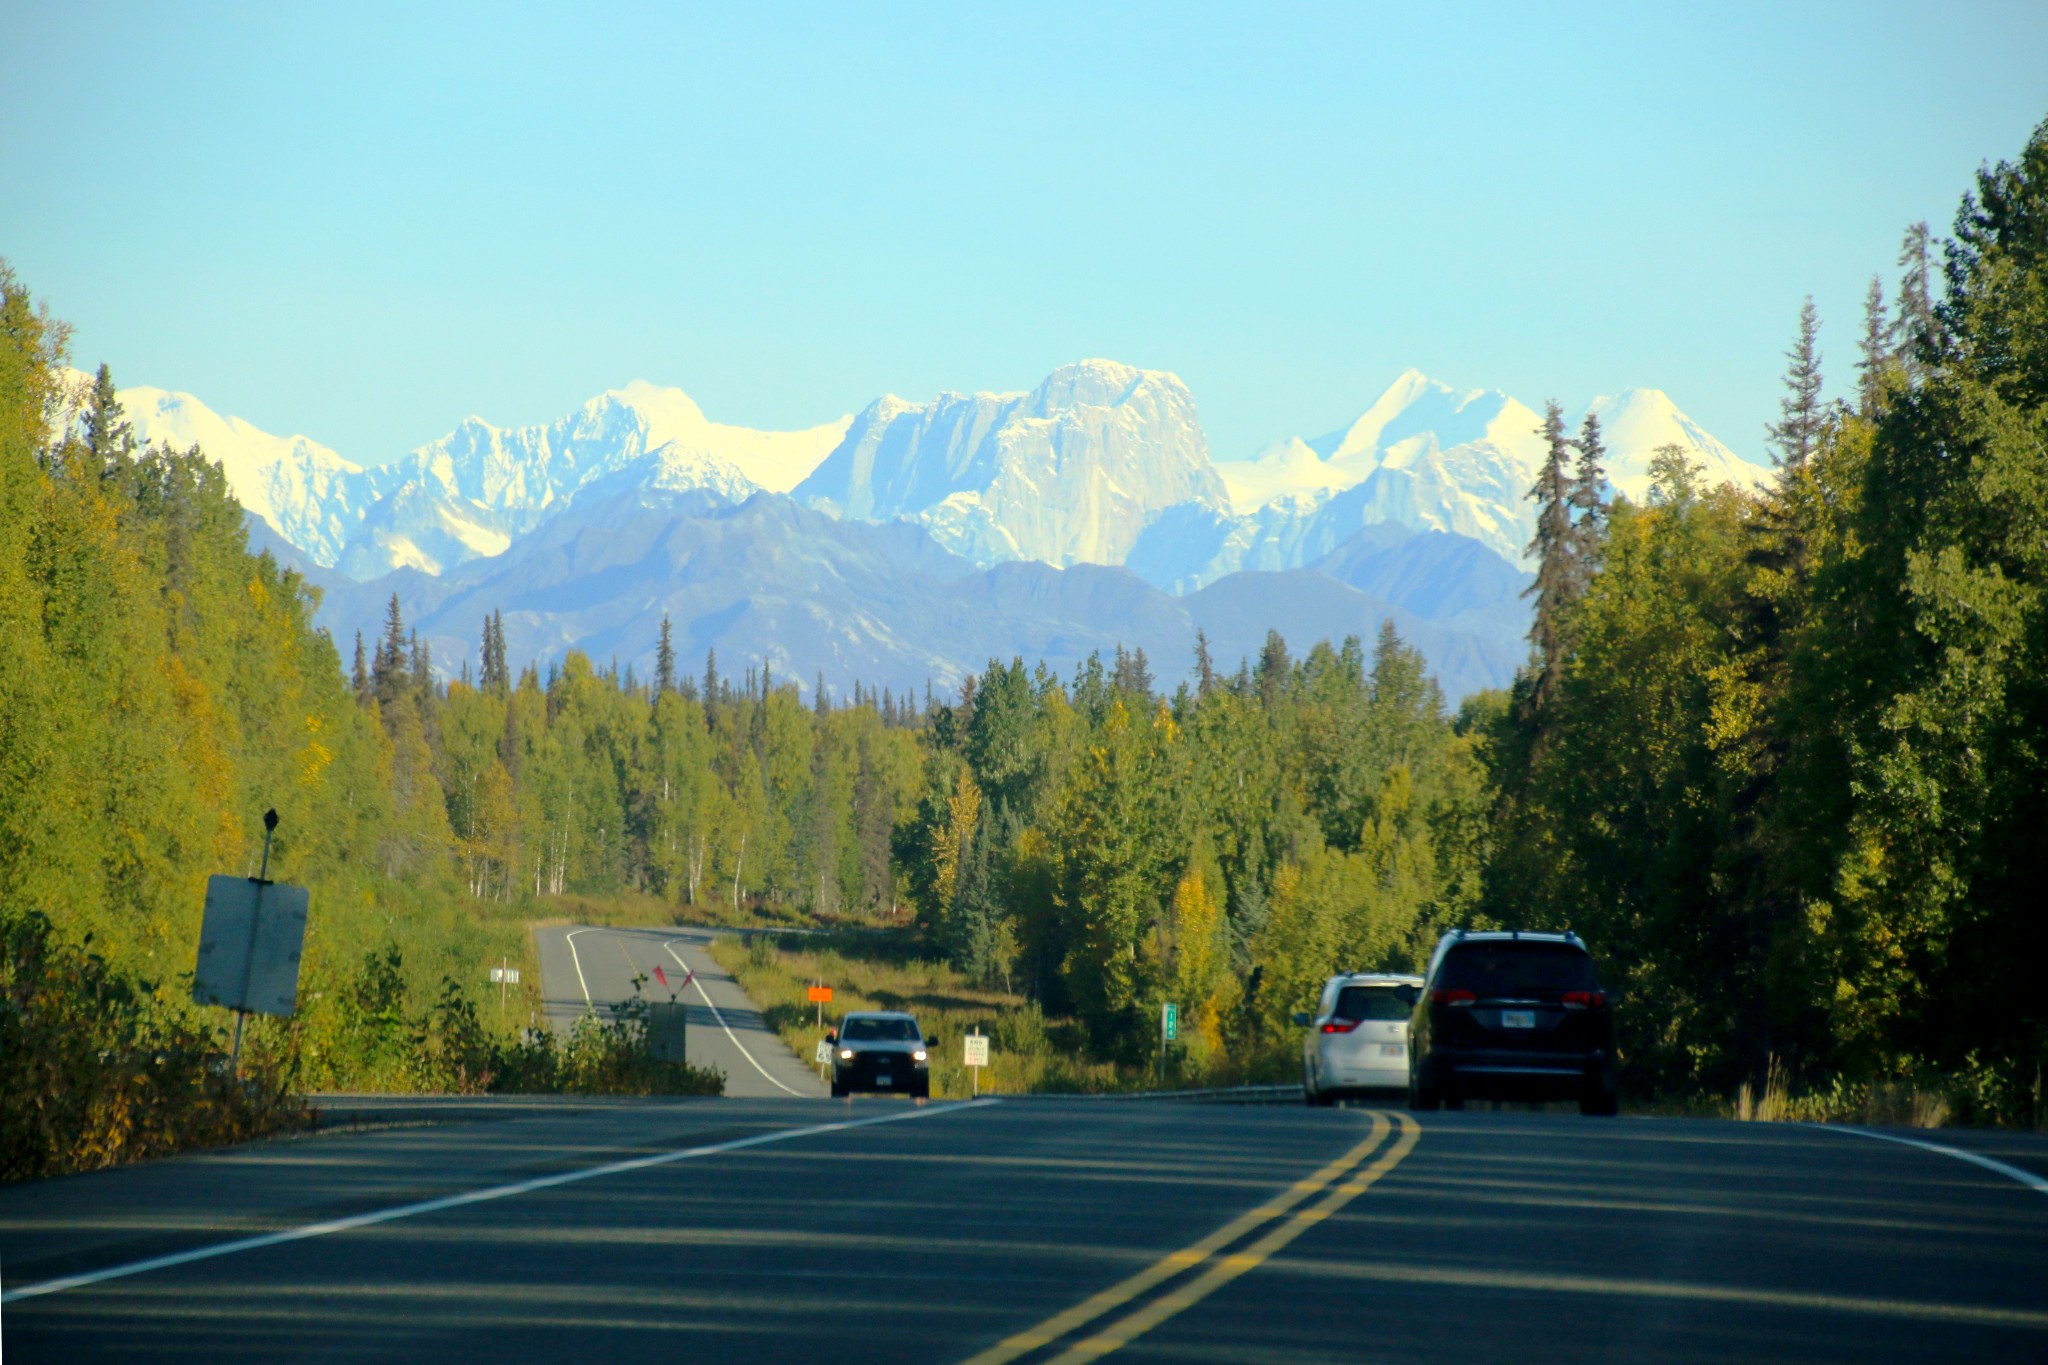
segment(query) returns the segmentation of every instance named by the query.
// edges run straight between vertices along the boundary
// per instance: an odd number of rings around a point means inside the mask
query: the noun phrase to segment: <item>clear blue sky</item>
[[[274,432],[304,432],[361,461],[388,459],[475,413],[502,424],[542,421],[633,377],[682,386],[718,421],[809,426],[891,392],[1028,387],[1055,365],[1094,354],[1176,371],[1191,385],[1219,459],[1343,424],[1410,364],[1450,382],[1572,404],[1632,384],[1659,386],[1740,452],[1759,456],[1801,296],[1817,295],[1831,388],[1848,390],[1862,290],[1874,270],[1890,281],[1901,228],[1924,217],[1943,235],[1980,162],[2012,157],[2048,108],[2048,4],[1621,5],[1544,15],[1537,6],[942,6],[134,5],[6,0],[0,7],[0,256],[76,330],[75,361],[112,364],[118,382],[183,389]]]

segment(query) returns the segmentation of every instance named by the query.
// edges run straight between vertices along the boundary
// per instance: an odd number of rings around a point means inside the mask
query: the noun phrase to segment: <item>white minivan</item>
[[[1324,986],[1315,1015],[1296,1013],[1295,1024],[1307,1028],[1303,1048],[1303,1096],[1310,1105],[1328,1105],[1341,1094],[1377,1090],[1403,1090],[1407,1087],[1409,1020],[1423,981],[1419,976],[1386,974],[1348,974],[1332,977]]]

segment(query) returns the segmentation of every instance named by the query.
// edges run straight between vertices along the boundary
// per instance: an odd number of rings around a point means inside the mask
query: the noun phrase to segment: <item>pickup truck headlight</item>
[[[839,1054],[840,1060],[852,1060],[855,1055],[854,1051],[850,1049],[840,1049]]]
[[[925,1063],[927,1060],[927,1052],[923,1049],[917,1049],[912,1054],[913,1060],[918,1063]]]

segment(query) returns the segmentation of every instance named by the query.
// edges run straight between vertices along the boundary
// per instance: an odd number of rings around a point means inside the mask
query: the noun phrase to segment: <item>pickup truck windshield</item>
[[[870,1041],[897,1041],[912,1042],[921,1040],[915,1021],[907,1019],[854,1018],[846,1021],[841,1032],[842,1040],[847,1042]]]

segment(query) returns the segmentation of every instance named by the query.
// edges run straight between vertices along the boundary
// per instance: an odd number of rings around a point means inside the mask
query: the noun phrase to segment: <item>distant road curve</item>
[[[634,996],[633,979],[642,977],[641,992],[649,1000],[673,999],[687,1006],[689,1062],[722,1069],[728,1097],[828,1099],[830,1089],[806,1063],[793,1055],[733,978],[712,960],[707,946],[718,931],[703,928],[629,929],[588,926],[552,926],[535,930],[544,1005],[550,1027],[564,1034],[587,1007],[604,1011]],[[653,974],[661,966],[670,986],[664,991]]]

